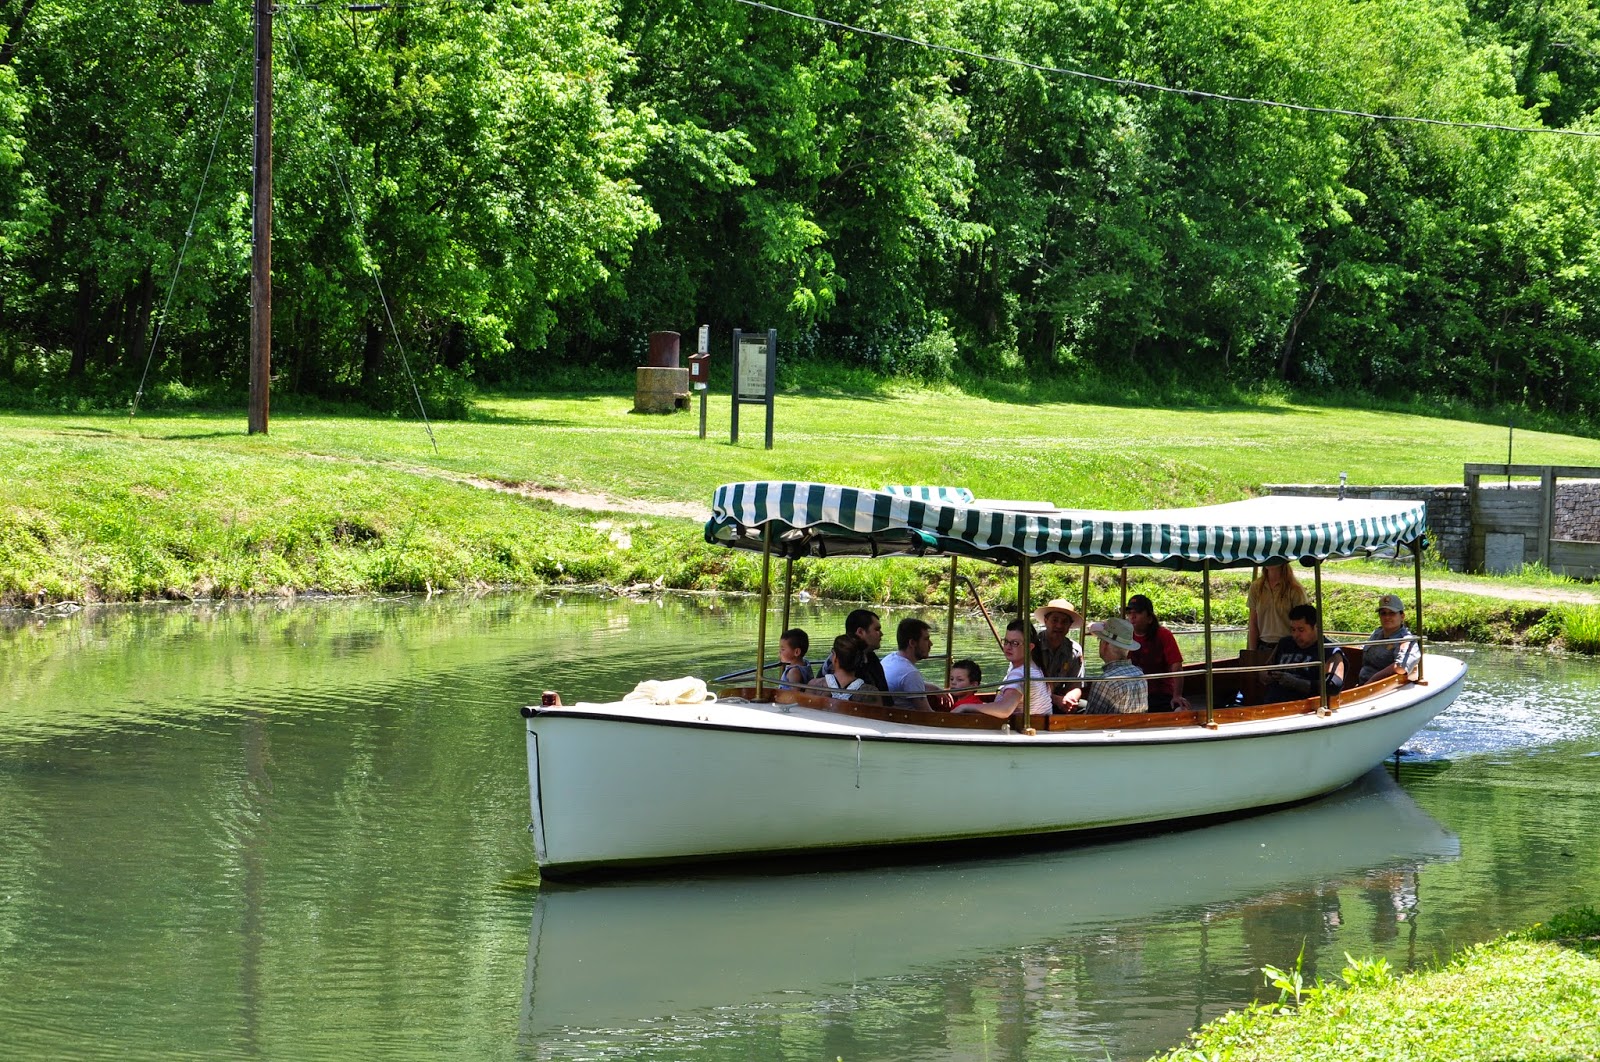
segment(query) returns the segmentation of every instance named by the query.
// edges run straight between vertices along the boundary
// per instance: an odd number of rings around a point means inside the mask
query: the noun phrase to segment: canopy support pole
[[[1028,608],[1031,596],[1031,561],[1025,557],[1019,560],[1017,600],[1018,618],[1023,621],[1023,652],[1021,689],[1023,694],[1020,707],[1021,719],[1020,731],[1031,731],[1032,677],[1032,646],[1030,642],[1036,637],[1031,616]]]
[[[947,645],[945,657],[945,672],[944,687],[949,690],[953,666],[953,646],[956,606],[958,593],[958,556],[952,555],[950,559],[950,579],[947,614]]]
[[[1206,712],[1204,725],[1209,729],[1216,729],[1216,724],[1213,719],[1214,703],[1214,678],[1211,597],[1211,571],[1209,558],[1202,564],[1202,588],[1206,697]]]
[[[1125,614],[1127,610],[1128,594],[1128,577],[1127,566],[1123,565],[1119,570],[1120,594],[1120,602],[1119,615]]]
[[[1314,564],[1314,578],[1315,598],[1318,620],[1316,633],[1318,644],[1318,661],[1319,673],[1318,678],[1319,700],[1318,714],[1323,717],[1330,713],[1327,679],[1327,651],[1325,635],[1326,621],[1324,614],[1324,608],[1322,582],[1322,563],[1319,558]]]
[[[770,602],[770,588],[772,537],[772,525],[770,521],[763,529],[763,546],[756,670],[756,700],[760,701],[764,699],[765,654],[767,635],[767,615]]]
[[[1423,561],[1422,551],[1423,539],[1419,538],[1412,542],[1414,565],[1415,618],[1416,626],[1414,631],[1418,639],[1417,681],[1421,683],[1425,677],[1423,672],[1425,655],[1422,639],[1423,625],[1423,604],[1422,595]]]
[[[782,623],[779,637],[790,629],[792,592],[793,568],[794,560],[792,556],[785,559],[784,594],[783,602]]]
[[[1091,567],[1084,564],[1081,602],[1080,623],[1080,646],[1087,646],[1087,632],[1088,616],[1090,609],[1089,600]]]

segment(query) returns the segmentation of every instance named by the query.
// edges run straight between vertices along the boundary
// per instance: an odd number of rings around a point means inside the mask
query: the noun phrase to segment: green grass
[[[1396,979],[1382,962],[1350,961],[1341,984],[1304,986],[1295,1003],[1295,972],[1268,970],[1270,984],[1288,987],[1285,1001],[1233,1012],[1203,1027],[1188,1045],[1159,1057],[1166,1062],[1250,1062],[1293,1059],[1297,1062],[1430,1062],[1460,1059],[1595,1060],[1600,1053],[1600,916],[1590,907],[1562,913],[1530,931],[1466,950],[1445,965]]]
[[[1253,404],[1151,408],[1041,400],[997,383],[979,394],[843,375],[834,381],[802,376],[778,403],[776,447],[763,449],[760,407],[744,407],[741,444],[730,445],[728,398],[710,400],[707,440],[698,439],[696,410],[663,417],[631,414],[631,395],[606,393],[481,397],[470,420],[435,425],[437,454],[419,422],[312,412],[275,416],[269,436],[246,436],[243,415],[0,414],[0,603],[270,594],[313,590],[338,593],[645,581],[680,588],[746,590],[758,579],[756,559],[705,546],[695,519],[586,513],[464,484],[461,479],[605,493],[615,498],[706,506],[717,484],[743,478],[808,479],[874,486],[891,482],[962,484],[987,497],[1030,497],[1099,508],[1178,505],[1235,499],[1285,478],[1334,482],[1342,469],[1357,483],[1460,481],[1463,460],[1494,460],[1505,444],[1498,427],[1377,411],[1318,408],[1271,396]],[[945,564],[909,562],[798,564],[800,586],[833,598],[908,603],[943,601]],[[1427,615],[1429,632],[1550,642],[1577,612],[1443,599]],[[1600,444],[1576,437],[1519,431],[1517,460],[1561,464],[1600,463]],[[1201,613],[1197,583],[1156,573],[1135,583],[1177,622],[1195,622]],[[1370,591],[1329,589],[1331,628],[1371,630]],[[1081,597],[1078,570],[1041,571],[1036,595]],[[1090,602],[1097,613],[1115,606],[1113,573],[1100,573]],[[1215,605],[1218,620],[1243,623],[1242,602],[1225,586]],[[993,599],[1008,593],[1002,574],[975,564]]]

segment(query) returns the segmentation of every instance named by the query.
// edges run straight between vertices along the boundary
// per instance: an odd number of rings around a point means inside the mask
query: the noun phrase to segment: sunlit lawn
[[[629,498],[707,506],[716,484],[736,479],[801,479],[867,486],[895,483],[956,484],[987,497],[1044,499],[1071,506],[1124,508],[1236,499],[1269,482],[1334,482],[1343,470],[1353,483],[1460,483],[1463,462],[1504,459],[1504,428],[1409,415],[1270,404],[1249,408],[1167,410],[1048,402],[1012,404],[952,391],[906,388],[855,398],[836,393],[784,395],[778,401],[775,449],[764,449],[762,407],[742,407],[740,444],[729,443],[730,405],[725,393],[709,401],[708,438],[699,439],[697,409],[666,416],[633,415],[627,393],[484,398],[471,421],[433,424],[437,454],[419,420],[277,413],[267,436],[247,436],[244,415],[0,415],[0,600],[240,594],[312,588],[342,592],[645,579],[678,586],[741,586],[750,572],[723,551],[707,551],[691,519],[642,519],[620,540],[602,518],[454,482],[465,476],[608,494],[623,508]],[[1516,459],[1526,463],[1600,464],[1600,442],[1524,431],[1516,437]],[[920,577],[890,568],[813,589],[877,600],[915,598]]]

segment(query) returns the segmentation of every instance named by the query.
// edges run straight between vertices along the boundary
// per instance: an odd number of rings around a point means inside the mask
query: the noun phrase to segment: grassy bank
[[[727,399],[711,403],[707,440],[698,439],[696,415],[632,416],[631,396],[613,393],[484,399],[472,421],[435,425],[438,453],[418,422],[322,415],[277,416],[269,436],[246,436],[242,416],[0,415],[0,603],[34,605],[62,599],[107,601],[321,592],[427,591],[492,586],[647,583],[685,589],[750,589],[757,580],[757,559],[704,546],[698,519],[636,511],[693,512],[722,481],[751,478],[810,479],[869,485],[891,482],[958,483],[986,496],[1050,498],[1103,507],[1191,504],[1246,496],[1267,480],[1334,480],[1345,470],[1354,482],[1460,482],[1461,462],[1503,455],[1504,433],[1495,426],[1367,410],[1337,410],[1284,403],[1159,409],[1021,401],[927,388],[883,388],[859,398],[843,383],[779,401],[775,449],[762,449],[756,407],[748,407],[740,445],[729,444]],[[1440,595],[1431,599],[1426,629],[1436,636],[1547,644],[1582,628],[1600,638],[1600,610]],[[942,601],[946,571],[941,563],[798,565],[800,585],[829,598],[907,603]],[[1581,464],[1600,458],[1593,440],[1524,431],[1518,435],[1518,461]],[[1199,588],[1193,581],[1153,574],[1138,585],[1178,622],[1199,619]],[[1371,591],[1330,587],[1331,627],[1371,629]],[[544,489],[604,493],[632,512],[574,511],[537,497]],[[1081,597],[1077,571],[1046,571],[1039,595]],[[1243,622],[1242,600],[1229,576],[1217,603],[1218,618]],[[1091,593],[1097,612],[1114,605],[1118,590],[1106,572]],[[1004,597],[1005,585],[993,570],[976,564],[970,570]]]
[[[1268,975],[1283,992],[1281,1001],[1230,1013],[1200,1029],[1191,1044],[1160,1057],[1165,1062],[1253,1062],[1257,1060],[1427,1062],[1464,1059],[1596,1060],[1600,1053],[1600,916],[1590,907],[1561,914],[1527,932],[1469,949],[1442,967],[1396,978],[1383,960],[1350,962],[1340,983],[1299,986],[1296,971],[1274,971]]]

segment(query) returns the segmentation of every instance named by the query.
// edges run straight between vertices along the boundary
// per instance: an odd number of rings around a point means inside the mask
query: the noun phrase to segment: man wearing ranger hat
[[[1405,623],[1404,604],[1396,594],[1384,594],[1380,599],[1378,606],[1380,627],[1372,633],[1369,641],[1382,644],[1369,644],[1364,647],[1358,683],[1365,684],[1410,671],[1416,667],[1421,647]]]
[[[1104,681],[1091,683],[1087,693],[1080,689],[1071,690],[1065,697],[1068,711],[1079,711],[1094,714],[1129,714],[1146,712],[1148,708],[1148,690],[1143,671],[1128,661],[1129,654],[1140,647],[1131,624],[1125,618],[1115,617],[1104,622],[1091,624],[1088,629],[1099,641],[1099,654],[1103,662]]]
[[[1044,630],[1033,658],[1044,674],[1051,679],[1074,679],[1082,677],[1084,670],[1083,650],[1067,633],[1080,619],[1079,613],[1065,599],[1052,599],[1034,613],[1033,618]],[[1065,707],[1064,696],[1068,689],[1066,684],[1056,684],[1052,689],[1052,700],[1057,709]]]

